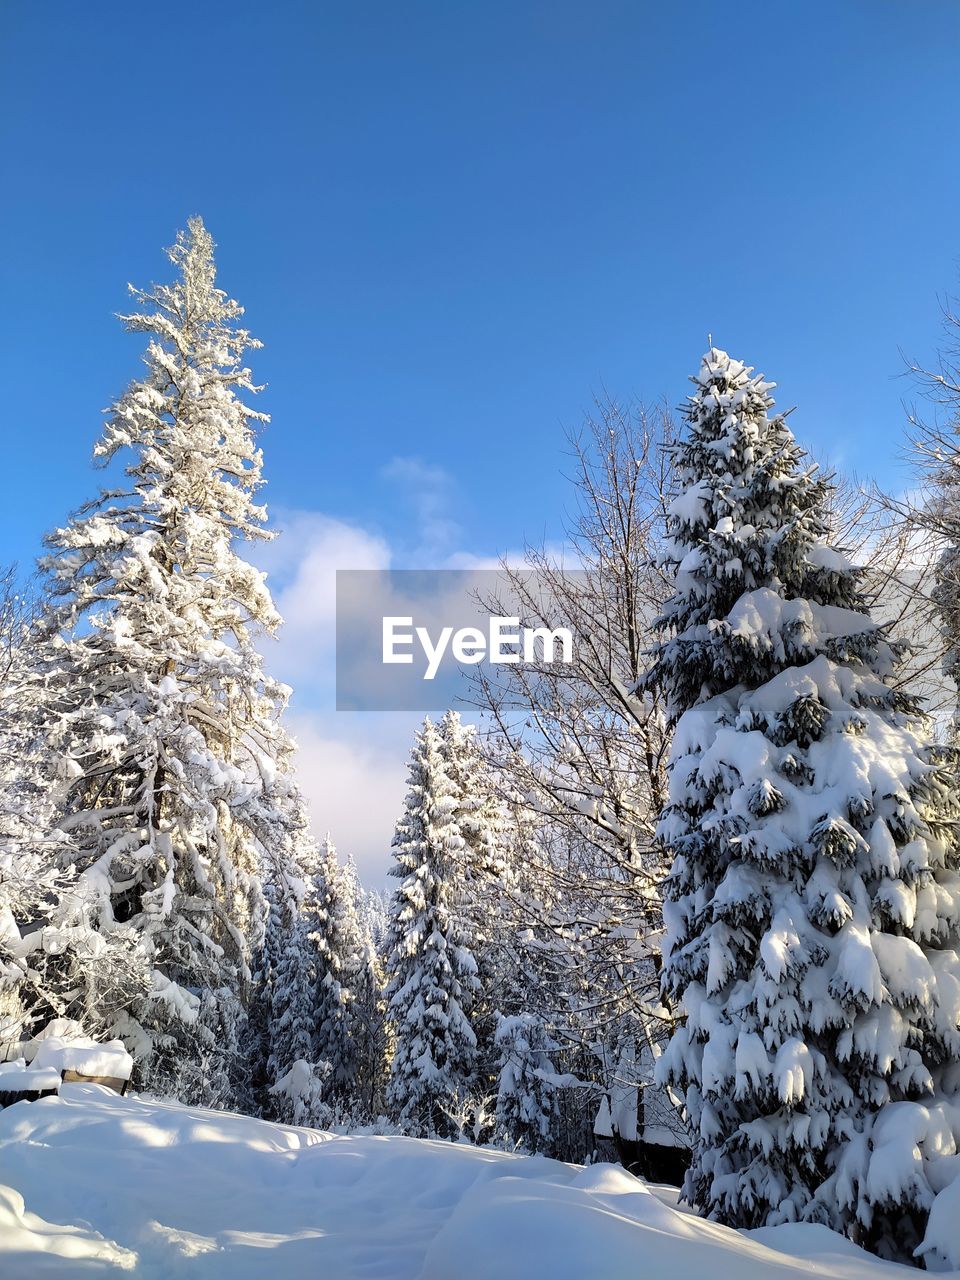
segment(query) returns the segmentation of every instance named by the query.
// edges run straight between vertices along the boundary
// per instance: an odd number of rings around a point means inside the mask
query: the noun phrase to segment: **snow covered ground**
[[[98,1086],[66,1085],[59,1096],[0,1111],[0,1275],[6,1280],[58,1277],[67,1280],[132,1273],[153,1280],[182,1277],[223,1280],[571,1280],[603,1275],[604,1280],[777,1280],[815,1276],[835,1280],[870,1280],[917,1275],[914,1270],[880,1263],[821,1227],[781,1227],[745,1235],[702,1221],[675,1208],[671,1189],[651,1188],[610,1164],[583,1169],[540,1158],[520,1157],[464,1146],[393,1137],[331,1135],[164,1103],[119,1097]]]

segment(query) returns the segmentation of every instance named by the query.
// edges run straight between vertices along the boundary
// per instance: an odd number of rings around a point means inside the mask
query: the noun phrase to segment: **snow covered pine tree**
[[[329,833],[315,850],[307,868],[307,890],[304,901],[305,925],[316,959],[314,1029],[317,1059],[330,1064],[330,1094],[349,1107],[359,1068],[358,1041],[353,1023],[355,995],[350,983],[360,963],[361,931],[351,879],[339,861]]]
[[[925,743],[916,709],[890,686],[898,657],[861,602],[857,571],[827,543],[829,484],[806,459],[780,415],[770,417],[772,385],[714,348],[704,358],[688,408],[686,433],[672,451],[676,491],[669,513],[675,591],[661,619],[664,636],[648,680],[664,689],[676,729],[660,836],[673,855],[665,902],[664,990],[685,1004],[686,1018],[661,1061],[661,1078],[682,1088],[697,1141],[684,1195],[714,1218],[743,1228],[799,1219],[824,1222],[884,1254],[909,1258],[921,1241],[933,1192],[930,1159],[952,1147],[938,1090],[954,1086],[960,1043],[956,940],[960,904],[952,778]]]
[[[103,465],[130,450],[122,487],[105,491],[48,539],[49,605],[33,661],[39,731],[61,766],[62,784],[56,799],[57,827],[70,838],[70,856],[95,904],[95,926],[106,935],[123,921],[138,931],[153,975],[151,991],[122,1029],[137,1060],[139,1086],[211,1104],[233,1099],[239,1041],[249,989],[249,959],[264,922],[259,870],[266,852],[281,858],[290,838],[293,787],[287,767],[291,746],[278,720],[288,691],[264,675],[253,632],[272,632],[279,621],[261,573],[237,555],[235,541],[265,537],[265,512],[253,499],[262,482],[255,427],[266,420],[239,397],[257,390],[243,361],[245,350],[260,345],[236,323],[243,309],[215,285],[213,241],[197,217],[168,253],[179,274],[174,284],[133,292],[141,310],[124,318],[127,329],[148,335],[145,379],[134,382],[113,407],[94,455]]]
[[[452,894],[456,894],[456,909],[469,942],[469,948],[477,966],[477,986],[470,1005],[470,1022],[477,1040],[476,1083],[479,1094],[496,1093],[501,1051],[496,1042],[497,1021],[504,995],[504,927],[510,927],[505,898],[511,878],[507,852],[510,831],[507,816],[497,796],[490,770],[481,752],[479,737],[475,726],[463,723],[459,713],[449,709],[438,724],[442,752],[455,793],[454,817],[462,842],[449,876]]]
[[[348,1022],[350,1041],[349,1050],[356,1068],[349,1082],[349,1114],[357,1119],[373,1121],[384,1115],[384,1095],[389,1052],[384,995],[385,982],[383,961],[373,927],[375,919],[379,930],[379,899],[370,898],[362,888],[354,861],[350,857],[338,868],[349,927],[343,933],[345,944],[343,958],[342,982],[349,995]]]
[[[329,1121],[330,1113],[323,1098],[330,1065],[317,1053],[316,1032],[317,989],[317,949],[311,937],[312,918],[305,908],[309,896],[308,873],[299,862],[288,861],[287,867],[273,869],[264,889],[270,905],[260,979],[267,989],[256,994],[268,1011],[265,1033],[269,1049],[266,1065],[269,1098],[265,1109],[270,1116],[288,1123],[319,1126]],[[307,865],[316,854],[315,844],[305,829],[298,856]]]
[[[495,1043],[500,1053],[496,1105],[496,1133],[500,1140],[529,1152],[549,1151],[557,1115],[557,1075],[552,1058],[560,1046],[551,1038],[540,1013],[531,1011],[513,1015],[501,1015],[497,1020]]]
[[[459,914],[458,867],[464,844],[456,818],[459,790],[449,773],[442,737],[428,717],[418,732],[409,767],[409,791],[393,842],[395,864],[390,873],[402,881],[392,898],[386,943],[388,983],[386,994],[388,1015],[395,1034],[395,1049],[387,1092],[388,1105],[398,1123],[412,1134],[446,1136],[455,1133],[450,1111],[473,1088],[476,1064],[476,1037],[470,1022],[470,1008],[478,988],[477,967]]]

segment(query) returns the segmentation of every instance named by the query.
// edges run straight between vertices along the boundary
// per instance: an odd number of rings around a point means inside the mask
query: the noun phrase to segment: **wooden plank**
[[[68,1069],[63,1072],[63,1082],[68,1083],[76,1082],[83,1083],[94,1083],[106,1086],[121,1095],[125,1092],[128,1081],[117,1077],[87,1075]]]

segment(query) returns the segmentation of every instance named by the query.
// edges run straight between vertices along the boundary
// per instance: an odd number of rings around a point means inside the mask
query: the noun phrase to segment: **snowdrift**
[[[188,1277],[206,1280],[536,1280],[572,1280],[602,1275],[605,1280],[812,1280],[880,1280],[882,1276],[916,1277],[913,1269],[880,1263],[828,1230],[811,1226],[780,1227],[746,1236],[677,1210],[670,1189],[651,1188],[614,1166],[579,1167],[463,1146],[392,1137],[339,1136],[115,1094],[97,1085],[64,1085],[59,1096],[17,1104],[0,1113],[0,1276],[7,1280],[135,1275],[150,1280]]]

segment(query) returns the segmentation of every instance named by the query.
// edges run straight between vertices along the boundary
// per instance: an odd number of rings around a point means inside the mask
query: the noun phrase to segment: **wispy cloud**
[[[413,519],[413,538],[409,553],[418,563],[416,567],[432,567],[452,551],[461,535],[461,528],[453,513],[457,489],[453,478],[442,467],[427,463],[415,457],[397,456],[382,468],[380,477],[394,487],[401,502],[409,508]]]
[[[257,565],[266,570],[274,598],[284,622],[270,666],[305,699],[332,704],[335,645],[336,573],[338,569],[385,569],[391,564],[391,549],[383,538],[361,527],[318,512],[290,511],[279,513],[276,523],[280,536],[256,551]]]
[[[370,888],[382,888],[390,861],[390,844],[406,791],[407,759],[419,715],[386,714],[380,715],[348,715],[301,709],[288,715],[288,724],[298,745],[295,769],[308,804],[314,832],[320,839],[328,830],[342,855],[352,854],[364,883]]]

